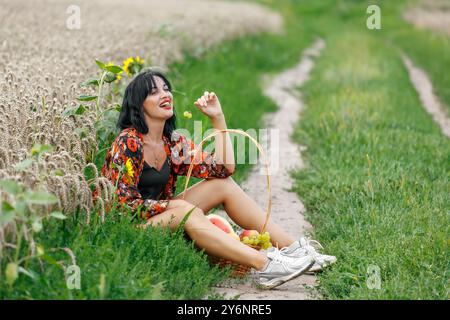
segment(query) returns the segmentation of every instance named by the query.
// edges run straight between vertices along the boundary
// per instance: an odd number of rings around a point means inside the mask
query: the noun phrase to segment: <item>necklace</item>
[[[154,168],[155,167],[156,169],[159,168],[159,163],[160,159],[159,158],[156,154],[155,152],[154,154],[155,164]]]
[[[153,152],[153,156],[154,162],[153,160],[152,166],[156,169],[158,169],[160,165],[160,161],[161,159],[157,154],[157,153],[158,152]],[[145,144],[151,145],[151,143],[147,142],[144,141],[144,145]],[[161,142],[158,146],[154,148],[155,150],[156,151],[157,147],[162,146],[161,145]],[[162,144],[164,143],[163,141]]]

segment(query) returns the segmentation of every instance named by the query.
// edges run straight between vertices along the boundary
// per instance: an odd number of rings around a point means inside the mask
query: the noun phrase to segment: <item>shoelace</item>
[[[308,245],[305,247],[304,248],[311,257],[312,255],[312,257],[316,263],[317,262],[319,261],[319,254],[315,249],[315,248],[309,245]]]
[[[273,260],[280,263],[284,264],[285,261],[284,260],[281,254],[281,252],[278,248],[274,250],[274,255],[275,256],[269,257]]]
[[[321,249],[323,249],[323,246],[318,241],[307,237],[304,237],[302,238],[306,244],[302,245],[303,240],[302,242],[300,239],[299,244],[300,242],[300,247],[302,248],[311,247],[308,249],[311,249],[317,251],[315,247],[314,248],[314,244],[320,248]],[[288,247],[284,247],[281,249],[278,250],[284,253],[288,251],[289,250]],[[277,248],[278,249],[278,245]]]
[[[302,238],[305,240],[307,246],[310,246],[314,248],[314,244],[316,245],[321,249],[323,249],[323,246],[316,240],[306,237]]]
[[[286,257],[285,257],[281,254],[281,250],[278,249],[278,246],[277,248],[273,248],[273,255],[271,255],[270,259],[276,262],[281,264],[285,269],[289,269],[288,268],[286,264]]]
[[[280,253],[284,253],[288,251],[288,247],[284,247],[281,249],[279,249]]]
[[[315,249],[313,246],[309,245],[309,244],[308,240],[305,246],[301,246],[301,249],[305,250],[308,255],[312,256],[313,260],[317,262],[319,261],[320,255]],[[280,255],[285,252],[288,251],[288,247],[284,247],[284,248],[278,250]],[[316,241],[319,245],[321,244]],[[314,241],[316,240],[312,240],[310,241]]]
[[[313,246],[316,245],[319,249],[323,249],[323,246],[316,240],[306,237],[302,238],[304,239],[306,243],[305,247],[312,249],[315,251],[315,259],[319,264],[323,264],[324,262],[323,255],[319,252],[317,252],[316,248]]]

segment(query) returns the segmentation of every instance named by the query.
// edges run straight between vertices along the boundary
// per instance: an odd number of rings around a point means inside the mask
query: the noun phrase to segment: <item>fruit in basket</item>
[[[233,228],[232,227],[228,221],[224,218],[218,215],[214,214],[211,214],[207,215],[207,217],[213,224],[224,231],[224,232],[229,233],[234,232]]]
[[[270,241],[270,236],[268,232],[266,232],[264,233],[259,235],[259,244],[262,248],[262,249],[266,250],[272,246],[271,242]]]
[[[255,230],[243,230],[240,234],[240,238],[241,242],[247,245],[257,246],[258,244],[258,242],[259,232]]]
[[[206,216],[214,225],[222,230],[229,235],[238,240],[239,240],[239,236],[235,233],[233,228],[229,222],[224,218],[218,215],[214,214],[210,214]]]
[[[259,246],[263,249],[265,250],[271,247],[272,245],[270,241],[270,236],[268,232],[265,232],[262,234],[255,230],[244,230],[240,235],[241,242],[245,244],[255,246]]]
[[[255,230],[243,230],[240,235],[241,242],[245,237],[251,239],[258,236],[259,234],[259,232]]]

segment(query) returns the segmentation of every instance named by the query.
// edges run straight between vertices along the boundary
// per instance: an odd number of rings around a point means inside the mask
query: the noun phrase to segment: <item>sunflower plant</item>
[[[145,61],[138,56],[134,57],[130,57],[123,61],[123,67],[122,67],[126,74],[130,77],[138,73],[143,69]]]
[[[121,110],[121,106],[117,101],[121,94],[121,90],[125,84],[123,80],[124,76],[131,77],[140,72],[144,67],[145,60],[138,56],[130,57],[124,60],[122,66],[117,65],[112,62],[105,63],[99,60],[94,60],[100,71],[97,77],[88,79],[80,86],[94,88],[97,94],[86,95],[82,95],[77,98],[81,103],[77,106],[66,109],[62,114],[66,116],[72,115],[75,116],[81,116],[89,110],[95,110],[95,121],[94,126],[96,131],[97,147],[93,147],[88,159],[96,164],[101,165],[105,152],[117,133],[116,125],[117,119]],[[105,84],[109,85],[107,94],[104,94]],[[81,128],[78,133],[83,136],[84,132]]]
[[[81,116],[89,110],[95,110],[95,127],[98,144],[101,148],[104,144],[104,143],[109,141],[115,130],[115,122],[111,119],[117,119],[118,113],[120,110],[120,106],[116,103],[108,106],[108,103],[105,103],[104,94],[105,84],[109,84],[111,89],[109,93],[111,97],[118,94],[118,89],[114,89],[121,79],[124,71],[120,66],[116,65],[112,62],[105,63],[99,60],[94,60],[100,71],[98,76],[87,80],[80,85],[83,87],[89,87],[95,89],[96,93],[97,94],[81,95],[76,99],[80,101],[80,104],[74,107],[70,107],[63,112],[62,116]],[[97,154],[97,148],[92,148],[92,150],[89,161],[95,162]],[[82,129],[79,134],[83,134]]]

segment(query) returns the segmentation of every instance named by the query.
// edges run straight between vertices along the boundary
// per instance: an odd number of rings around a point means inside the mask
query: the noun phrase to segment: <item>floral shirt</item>
[[[178,175],[186,175],[189,169],[190,162],[194,161],[193,169],[191,175],[193,177],[206,179],[211,178],[225,178],[233,174],[222,164],[218,164],[214,158],[214,154],[201,150],[194,159],[193,152],[196,146],[193,142],[177,132],[173,132],[171,139],[163,136],[164,148],[168,158],[170,169],[169,179],[158,198],[160,200],[147,199],[143,199],[138,190],[138,184],[144,166],[143,145],[143,135],[134,128],[127,128],[121,131],[106,154],[104,163],[101,170],[101,175],[107,177],[117,189],[116,191],[118,198],[119,205],[127,205],[133,212],[140,209],[141,218],[148,218],[165,211],[170,199],[174,197]],[[93,193],[94,200],[98,196],[99,192],[96,188]]]

